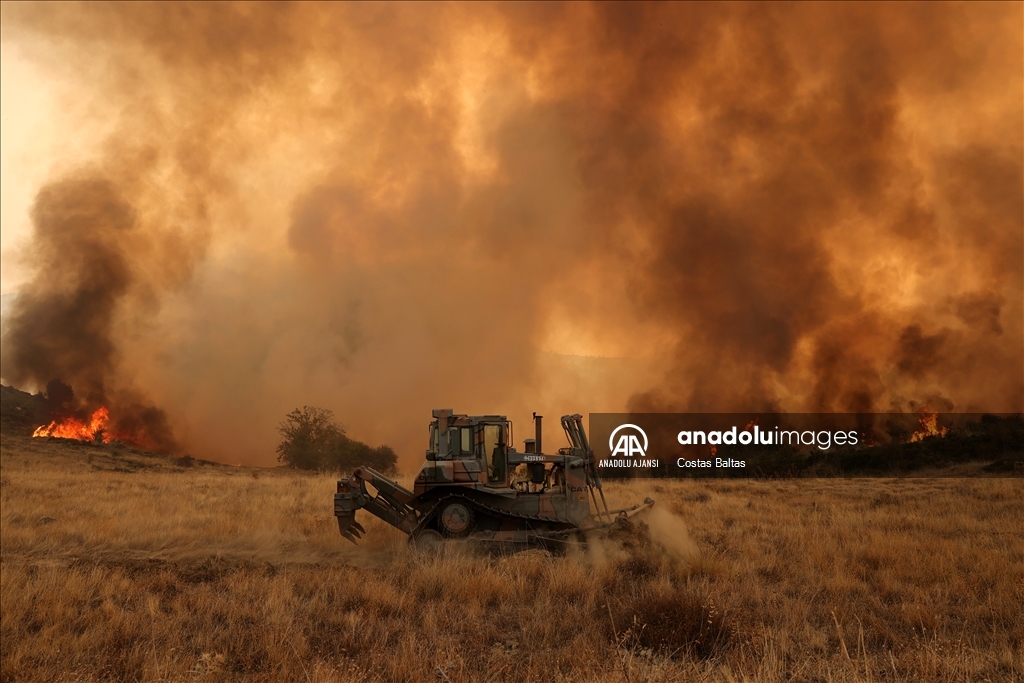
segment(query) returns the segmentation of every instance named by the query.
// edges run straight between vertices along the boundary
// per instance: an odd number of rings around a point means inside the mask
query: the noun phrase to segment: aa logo
[[[644,457],[648,446],[648,438],[645,432],[638,426],[631,424],[623,424],[614,429],[609,438],[609,444],[612,459],[617,455],[629,457],[637,456]],[[618,438],[616,442],[616,435],[623,432]],[[638,436],[642,438],[642,446]]]

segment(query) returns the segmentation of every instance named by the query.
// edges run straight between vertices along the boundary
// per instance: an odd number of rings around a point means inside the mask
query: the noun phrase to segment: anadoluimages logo
[[[617,456],[635,457],[645,457],[648,446],[648,437],[642,428],[633,424],[621,424],[613,430],[609,438],[609,447],[612,459]],[[616,442],[616,436],[621,431],[623,432]],[[642,437],[643,445],[641,446],[638,436]]]

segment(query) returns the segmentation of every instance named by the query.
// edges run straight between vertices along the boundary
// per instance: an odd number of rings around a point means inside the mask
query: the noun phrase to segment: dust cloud
[[[639,560],[662,562],[674,567],[685,568],[699,562],[701,553],[697,545],[691,538],[688,526],[682,518],[668,510],[663,504],[656,504],[652,507],[639,513],[625,523],[619,522],[609,528],[588,533],[585,545],[570,545],[567,555],[586,566],[598,568],[623,565]]]
[[[643,517],[643,521],[647,524],[652,541],[663,549],[670,556],[680,563],[687,563],[699,557],[699,549],[690,536],[688,527],[683,519],[664,508],[656,505]]]
[[[622,410],[907,410],[1020,411],[1024,405],[1024,78],[1021,4],[731,4],[397,5],[177,4],[4,4],[0,38],[53,80],[51,86],[107,124],[94,146],[71,145],[44,161],[54,169],[31,208],[34,235],[15,266],[28,273],[4,325],[2,379],[33,391],[59,378],[84,402],[110,401],[113,415],[148,414],[173,446],[206,459],[272,465],[276,423],[298,405],[323,405],[338,414],[356,439],[395,446],[406,470],[419,463],[431,407],[510,415],[527,432],[529,415]]]

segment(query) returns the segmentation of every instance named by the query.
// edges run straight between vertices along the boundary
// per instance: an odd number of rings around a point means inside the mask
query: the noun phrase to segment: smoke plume
[[[270,465],[280,417],[301,404],[331,407],[358,440],[395,445],[406,469],[419,460],[431,407],[511,415],[523,431],[530,413],[636,410],[907,411],[924,407],[971,411],[1018,411],[1024,408],[1024,72],[1021,5],[848,4],[286,5],[284,4],[3,5],[2,38],[110,124],[93,157],[63,157],[31,209],[36,233],[25,258],[34,275],[20,292],[3,341],[3,380],[34,389],[60,378],[83,400],[161,407],[177,440],[197,456]]]
[[[112,432],[133,437],[140,445],[161,450],[172,450],[175,445],[163,411],[142,402],[130,386],[109,386],[108,380],[117,378],[117,326],[115,312],[118,303],[129,293],[133,280],[129,249],[136,220],[133,211],[110,182],[94,176],[68,177],[41,188],[31,214],[35,229],[32,258],[37,273],[25,292],[16,300],[4,339],[4,373],[13,383],[46,386],[47,405],[51,418],[83,417],[100,406],[115,405]]]

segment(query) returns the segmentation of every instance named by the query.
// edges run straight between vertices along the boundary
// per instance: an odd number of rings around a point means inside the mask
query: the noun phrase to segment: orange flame
[[[910,442],[919,442],[928,437],[944,437],[948,431],[948,427],[938,427],[937,422],[937,413],[931,411],[926,407],[919,413],[920,417],[919,422],[921,429],[917,430],[911,435]]]
[[[710,445],[710,454],[711,456],[715,456],[717,452],[717,450],[716,446],[712,445],[711,447]]]
[[[113,437],[106,432],[109,421],[109,410],[105,407],[99,407],[92,415],[88,424],[74,417],[70,417],[60,421],[53,421],[48,425],[37,427],[33,433],[33,437],[51,437],[89,441],[97,440],[97,433],[105,444],[111,442]]]

